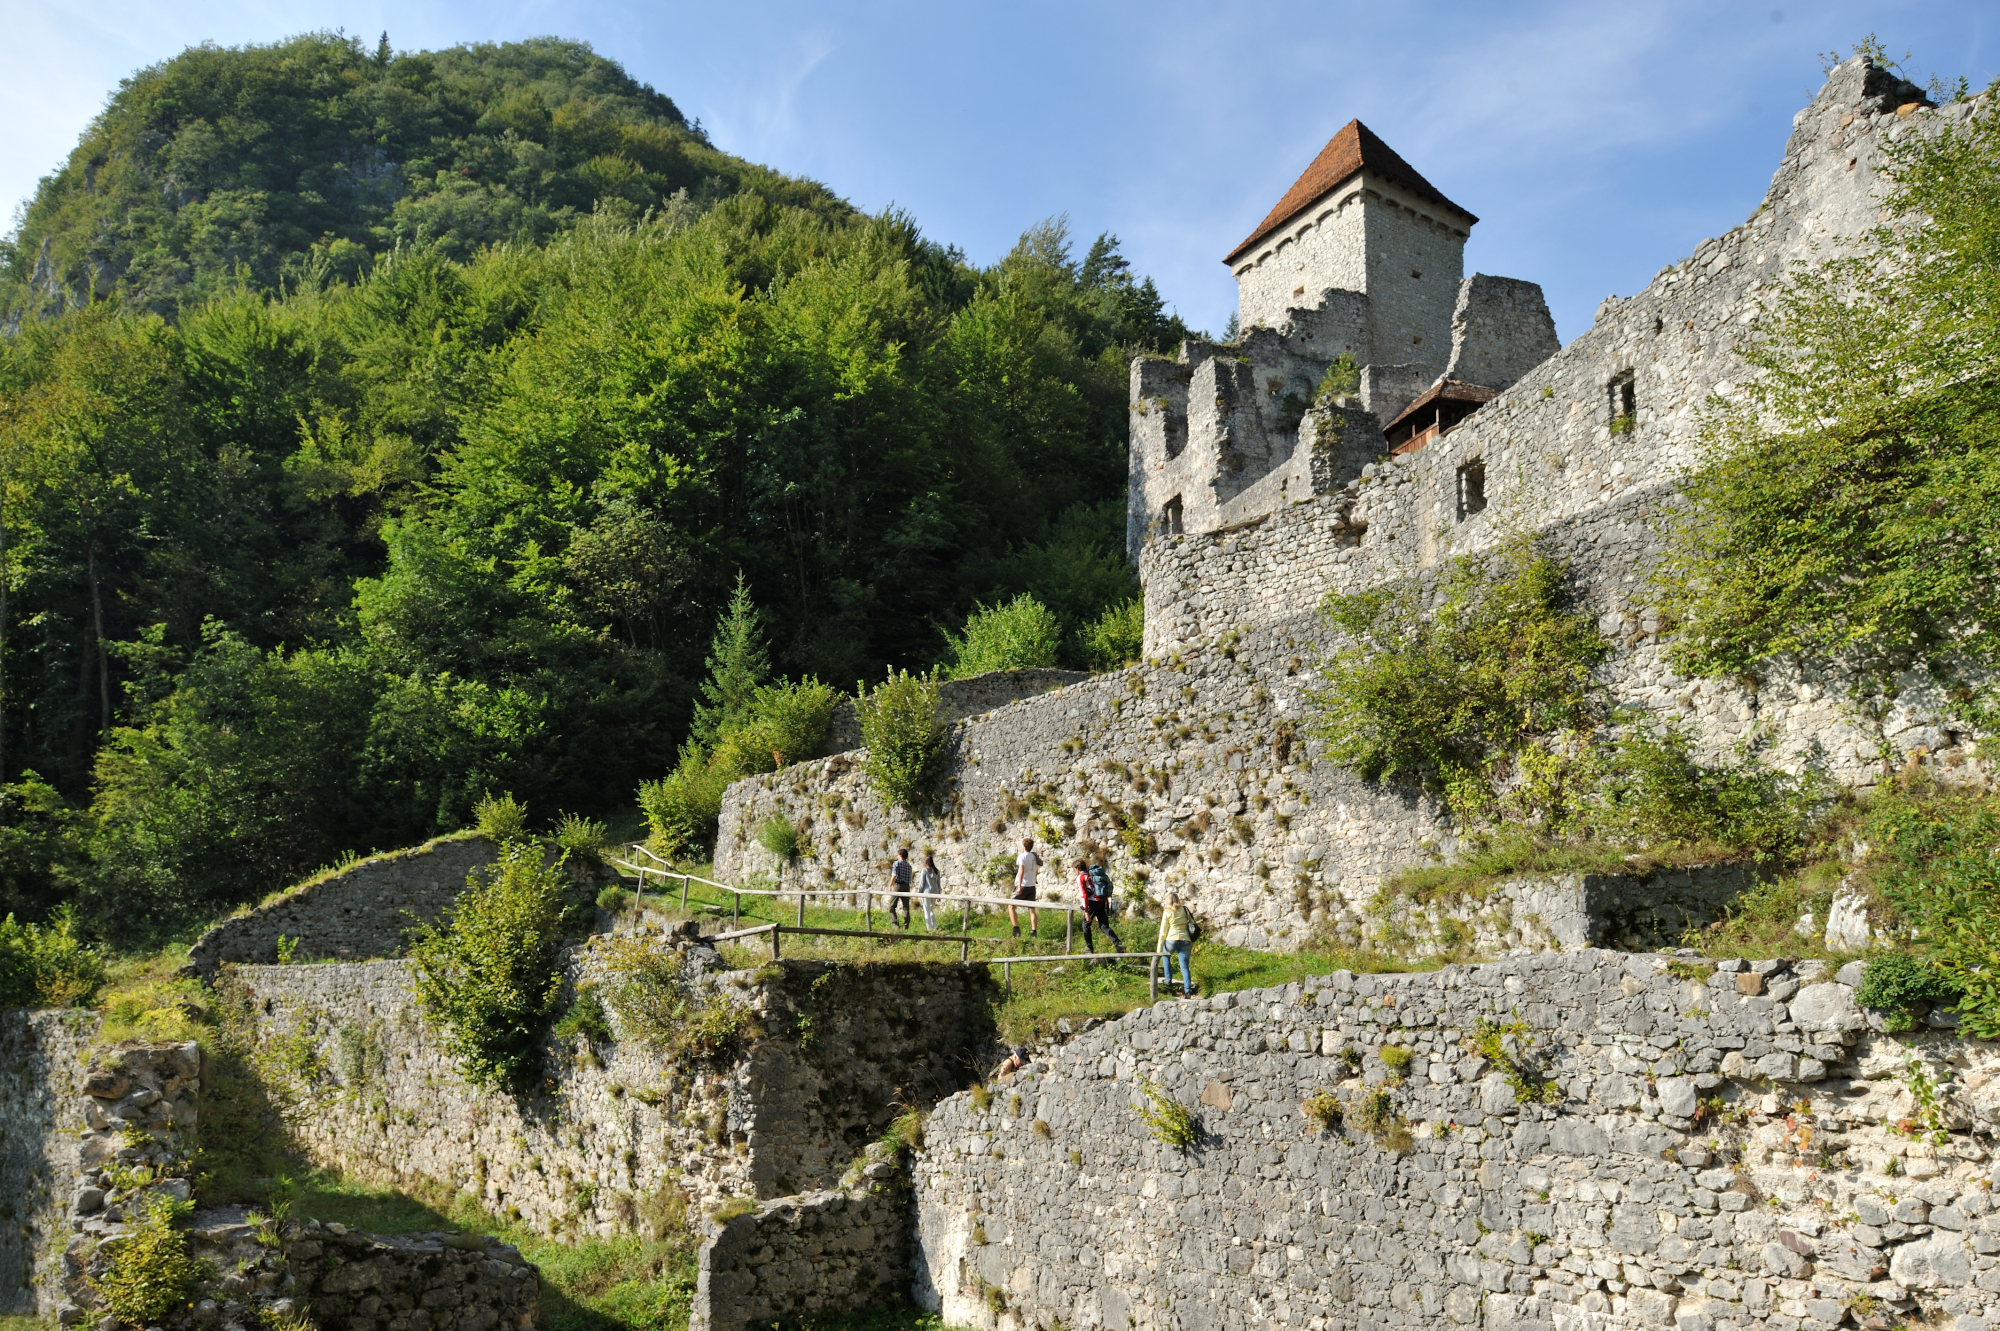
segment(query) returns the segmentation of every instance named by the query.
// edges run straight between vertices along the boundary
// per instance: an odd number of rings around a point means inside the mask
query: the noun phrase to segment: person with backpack
[[[1172,960],[1178,960],[1184,997],[1192,997],[1194,992],[1190,968],[1192,945],[1200,929],[1175,894],[1165,898],[1156,945],[1163,980],[1170,984],[1172,979]]]
[[[1075,862],[1081,901],[1084,907],[1083,931],[1087,949],[1094,954],[1093,921],[1100,925],[1111,941],[1114,951],[1123,952],[1123,947],[1111,924],[1109,908],[1113,887],[1108,871],[1102,863],[1088,864],[1080,859]]]
[[[933,852],[927,851],[924,857],[924,863],[919,876],[917,892],[926,918],[927,931],[936,931],[936,903],[930,899],[940,894],[942,885],[941,873],[935,862]]]
[[[1034,902],[1037,898],[1037,877],[1042,861],[1035,852],[1033,838],[1024,838],[1021,851],[1016,858],[1015,890],[1007,908],[1014,938],[1020,937],[1017,902]],[[1030,904],[1030,937],[1038,937],[1038,911]]]
[[[895,926],[897,908],[900,904],[902,912],[902,928],[909,929],[911,920],[910,892],[914,875],[907,846],[898,849],[897,859],[891,865],[892,890],[890,902],[890,924]]]

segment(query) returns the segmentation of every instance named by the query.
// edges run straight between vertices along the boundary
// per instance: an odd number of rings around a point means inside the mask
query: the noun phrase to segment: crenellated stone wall
[[[1852,1003],[1851,974],[1777,961],[1721,963],[1586,951],[1405,975],[1348,975],[1152,1007],[1086,1033],[976,1098],[959,1094],[934,1111],[917,1164],[919,1300],[950,1324],[1018,1331],[1034,1326],[1191,1331],[1287,1326],[1329,1331],[1448,1325],[1499,1331],[1827,1331],[1846,1323],[1866,1331],[1913,1323],[1984,1331],[2000,1313],[2000,1223],[1990,1193],[2000,1112],[2000,1045],[1957,1038],[1945,1013],[1907,1039],[1882,1035]],[[1150,1088],[1188,1113],[1192,1139],[1183,1149],[1156,1138],[1141,1117]]]

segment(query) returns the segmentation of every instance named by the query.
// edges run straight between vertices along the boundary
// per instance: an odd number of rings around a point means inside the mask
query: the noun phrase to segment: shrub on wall
[[[665,856],[697,852],[713,846],[723,797],[729,784],[744,777],[776,770],[785,764],[812,756],[823,742],[838,695],[831,687],[810,678],[795,683],[784,681],[755,688],[734,728],[723,731],[711,750],[692,740],[683,746],[676,768],[664,778],[640,785],[637,799],[647,822],[652,846]]]
[[[72,918],[66,911],[59,911],[48,925],[18,924],[11,912],[0,923],[0,1009],[22,1007],[70,1007],[87,1003],[106,979],[103,956],[75,936]]]
[[[503,845],[498,863],[468,877],[468,887],[439,924],[421,930],[412,949],[417,1001],[451,1053],[474,1083],[519,1093],[531,1086],[539,1065],[542,1038],[553,1016],[562,981],[555,962],[566,909],[566,881],[559,864],[549,865],[537,845],[516,843]]]
[[[1351,396],[1358,392],[1360,380],[1359,367],[1351,355],[1342,353],[1334,358],[1316,389],[1315,397],[1321,399]]]
[[[1525,540],[1514,540],[1487,559],[1463,557],[1447,565],[1440,575],[1435,610],[1418,583],[1328,598],[1320,611],[1345,641],[1319,664],[1323,683],[1308,695],[1321,711],[1312,731],[1327,743],[1326,756],[1370,779],[1402,780],[1442,792],[1454,811],[1466,816],[1486,809],[1522,752],[1535,742],[1589,728],[1600,712],[1591,690],[1591,671],[1611,650],[1587,614],[1563,605],[1564,570]]]
[[[731,1050],[749,1028],[750,1014],[714,991],[702,991],[678,953],[654,948],[631,936],[621,936],[610,944],[606,966],[615,979],[609,987],[610,1004],[626,1034],[675,1063],[717,1058]]]
[[[994,671],[1054,667],[1063,635],[1056,616],[1035,598],[1023,592],[1005,605],[979,606],[967,617],[963,637],[947,636],[954,657],[948,677],[960,679]]]
[[[191,1203],[174,1201],[155,1193],[125,1204],[140,1213],[130,1233],[105,1255],[103,1272],[91,1280],[111,1316],[128,1327],[155,1326],[189,1310],[196,1285],[208,1272],[208,1265],[189,1255],[187,1236],[175,1223],[194,1209]]]
[[[1797,853],[1828,795],[1820,777],[1768,769],[1746,751],[1717,764],[1697,761],[1688,732],[1641,711],[1612,712],[1592,671],[1611,649],[1586,613],[1563,603],[1564,568],[1518,539],[1487,560],[1459,559],[1442,570],[1432,603],[1419,583],[1329,599],[1322,611],[1345,639],[1320,665],[1323,683],[1308,694],[1321,709],[1313,731],[1328,743],[1326,755],[1368,776],[1439,792],[1466,829],[1465,849],[1455,864],[1414,869],[1385,884],[1389,894],[1424,896],[1519,870],[1618,867],[1631,847],[1683,857],[1784,860]]]
[[[1116,670],[1139,660],[1143,651],[1143,600],[1137,597],[1107,609],[1082,632],[1085,654],[1092,669],[1100,671]]]
[[[1904,671],[1924,667],[1940,678],[1960,715],[1988,731],[2000,726],[1990,673],[1964,667],[2000,664],[2000,577],[1991,538],[2000,523],[2000,293],[2000,113],[1990,104],[1953,131],[1884,143],[1888,225],[1869,233],[1856,255],[1797,267],[1736,350],[1747,364],[1734,393],[1710,399],[1701,427],[1697,465],[1680,483],[1690,503],[1669,512],[1667,551],[1655,574],[1669,614],[1682,625],[1669,649],[1682,672],[1725,677],[1800,658],[1836,661],[1852,673],[1869,702],[1891,698]]]
[[[872,691],[858,691],[857,708],[867,758],[863,768],[882,799],[911,808],[934,797],[948,757],[948,729],[942,720],[939,683],[934,675],[913,675],[906,671],[893,673]]]

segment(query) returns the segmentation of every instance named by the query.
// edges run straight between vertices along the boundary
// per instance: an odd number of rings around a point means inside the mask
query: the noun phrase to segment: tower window
[[[1181,496],[1177,495],[1167,501],[1160,512],[1159,527],[1162,534],[1177,536],[1183,534],[1183,504]]]
[[[1457,520],[1462,522],[1472,515],[1482,512],[1487,505],[1483,459],[1473,459],[1457,468]]]
[[[1631,433],[1636,424],[1636,392],[1634,371],[1626,370],[1611,379],[1607,386],[1610,430],[1615,434]]]

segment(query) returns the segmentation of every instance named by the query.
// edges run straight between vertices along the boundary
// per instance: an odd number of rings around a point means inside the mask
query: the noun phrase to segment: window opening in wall
[[[1462,522],[1470,516],[1482,512],[1487,505],[1485,489],[1485,473],[1483,459],[1473,459],[1461,465],[1457,470],[1457,520]]]
[[[1177,536],[1183,534],[1183,505],[1181,496],[1177,495],[1167,501],[1162,509],[1160,519],[1160,529],[1163,534]]]
[[[1636,424],[1636,399],[1635,376],[1633,370],[1626,370],[1613,378],[1607,385],[1610,425],[1613,434],[1629,434]]]

